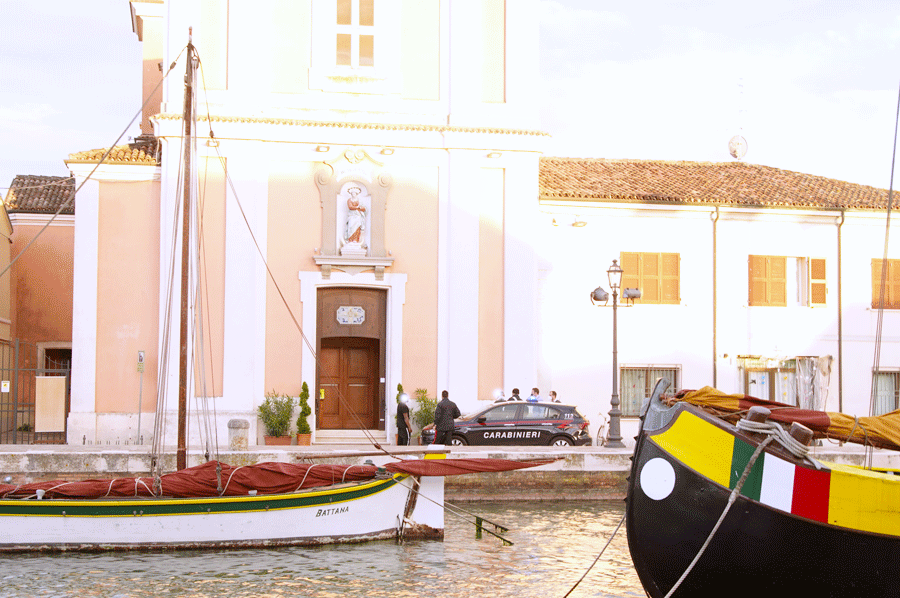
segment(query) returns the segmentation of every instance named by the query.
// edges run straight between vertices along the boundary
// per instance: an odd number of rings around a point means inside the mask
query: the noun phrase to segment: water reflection
[[[350,597],[513,596],[563,596],[587,570],[622,517],[622,503],[570,502],[463,503],[462,507],[511,528],[506,535],[515,545],[507,547],[490,535],[475,541],[473,526],[448,514],[445,542],[372,543],[363,545],[251,550],[116,554],[20,555],[0,557],[0,597],[101,597],[164,596],[179,598],[285,596]],[[623,527],[604,554],[572,596],[626,597],[645,596],[631,564]]]

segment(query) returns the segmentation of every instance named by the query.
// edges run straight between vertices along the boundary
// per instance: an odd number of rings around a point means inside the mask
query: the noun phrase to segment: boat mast
[[[177,470],[186,469],[186,431],[188,375],[187,367],[188,361],[188,307],[190,240],[191,182],[191,169],[193,109],[193,73],[194,47],[191,40],[192,28],[190,28],[187,49],[187,66],[185,78],[184,108],[183,112],[184,128],[183,198],[181,284],[180,351],[178,409],[178,441],[176,457]]]

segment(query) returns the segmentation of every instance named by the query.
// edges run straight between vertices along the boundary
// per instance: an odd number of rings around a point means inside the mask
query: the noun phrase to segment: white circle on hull
[[[673,467],[669,462],[662,458],[657,457],[650,460],[644,465],[640,473],[639,481],[642,491],[650,498],[654,500],[661,500],[669,496],[674,488],[675,478],[675,473]]]

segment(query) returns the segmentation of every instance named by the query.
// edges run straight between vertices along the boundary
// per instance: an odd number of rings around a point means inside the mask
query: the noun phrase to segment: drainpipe
[[[715,205],[715,212],[711,214],[712,228],[712,298],[712,383],[713,388],[717,388],[717,225],[720,214],[718,205]]]
[[[842,311],[842,229],[845,219],[845,210],[841,209],[840,218],[836,219],[837,229],[837,302],[838,350],[838,412],[843,412],[843,356]]]

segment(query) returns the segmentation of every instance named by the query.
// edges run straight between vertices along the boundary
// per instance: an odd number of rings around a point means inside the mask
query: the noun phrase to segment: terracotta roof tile
[[[602,200],[751,207],[846,209],[886,209],[888,190],[743,162],[725,162],[721,163],[643,160],[560,158],[546,157],[541,159],[539,181],[541,199],[583,201]]]
[[[44,176],[34,175],[16,175],[7,193],[5,203],[9,213],[42,213],[53,214],[68,200],[68,205],[59,213],[70,215],[74,214],[75,180],[71,177]]]
[[[107,157],[104,163],[123,164],[140,164],[159,165],[160,147],[157,138],[150,136],[142,136],[137,138],[133,142],[126,145],[114,146]],[[99,148],[70,154],[66,163],[98,163],[109,148]]]

